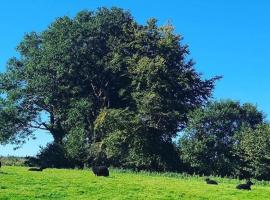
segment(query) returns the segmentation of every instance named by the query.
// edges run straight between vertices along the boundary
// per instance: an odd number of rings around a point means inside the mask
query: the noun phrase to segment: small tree
[[[237,167],[239,177],[248,178],[253,177],[260,180],[270,180],[270,128],[268,124],[263,124],[253,129],[246,127],[243,128],[237,133],[236,138],[237,143],[234,148],[236,156],[239,160],[239,164]]]
[[[244,104],[242,105],[238,102],[228,100],[226,101],[208,103],[204,108],[199,108],[190,113],[188,125],[179,141],[181,156],[185,162],[191,166],[195,172],[207,174],[224,175],[233,175],[235,166],[237,165],[237,160],[234,155],[233,150],[235,142],[234,136],[243,126],[247,126],[253,129],[259,124],[263,123],[264,118],[262,113],[254,106],[250,104]]]

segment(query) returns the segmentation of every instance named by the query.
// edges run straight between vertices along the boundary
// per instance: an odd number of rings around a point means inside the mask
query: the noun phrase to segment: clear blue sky
[[[214,75],[222,75],[225,77],[218,82],[214,94],[215,99],[223,99],[230,98],[244,102],[250,102],[255,104],[263,111],[270,116],[270,45],[270,1],[266,0],[236,0],[169,0],[165,1],[153,0],[107,0],[38,0],[1,0],[0,5],[0,71],[4,71],[7,60],[11,57],[16,55],[15,48],[25,33],[32,31],[42,31],[57,17],[65,15],[72,17],[79,11],[83,9],[88,9],[92,10],[102,6],[117,6],[130,10],[133,15],[138,22],[143,23],[150,17],[154,17],[158,19],[160,25],[165,24],[169,19],[176,28],[176,32],[184,36],[184,43],[189,45],[191,56],[196,62],[196,69],[203,73],[204,77],[208,78]],[[43,146],[52,139],[47,133],[41,132],[37,132],[37,140],[28,142],[19,150],[13,151],[11,146],[0,147],[0,155],[35,155],[38,151],[40,145]]]

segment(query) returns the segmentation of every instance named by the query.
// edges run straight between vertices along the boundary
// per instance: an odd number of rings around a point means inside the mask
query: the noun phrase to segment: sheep
[[[208,178],[205,179],[205,180],[207,184],[217,185],[219,184],[215,181]]]
[[[247,184],[240,184],[236,186],[236,189],[249,190],[251,190],[251,185],[255,184],[253,183],[249,180],[245,183]]]
[[[105,176],[105,177],[109,176],[109,169],[105,166],[94,166],[93,165],[92,170],[96,177],[97,176]]]
[[[29,168],[28,171],[43,171],[44,168],[45,170],[45,167],[39,167],[37,168]]]

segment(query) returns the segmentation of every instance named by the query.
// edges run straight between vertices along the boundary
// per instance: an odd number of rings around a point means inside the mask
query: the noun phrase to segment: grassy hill
[[[210,199],[217,200],[256,199],[263,200],[269,199],[270,195],[270,183],[257,182],[251,191],[240,191],[235,189],[235,185],[240,181],[229,179],[215,178],[221,183],[217,186],[204,184],[203,177],[192,177],[179,174],[132,173],[127,171],[111,170],[109,178],[101,177],[95,177],[91,171],[87,170],[46,169],[42,172],[30,172],[24,167],[4,167],[0,169],[0,200],[9,199],[23,200],[40,199],[68,199],[72,200],[89,199],[93,200],[98,199],[102,200],[113,199],[121,199],[125,200],[132,199],[164,199],[182,199],[203,200]]]

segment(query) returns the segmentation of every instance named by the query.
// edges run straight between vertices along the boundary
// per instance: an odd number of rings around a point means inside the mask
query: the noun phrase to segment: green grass
[[[9,167],[7,166],[0,169],[0,199],[13,199],[20,200],[43,199],[66,199],[75,200],[86,199],[93,200],[98,199],[102,200],[117,199],[121,199],[125,200],[132,199],[145,200],[149,199],[158,200],[156,199],[165,200],[181,199],[204,200],[208,199],[217,200],[232,200],[237,199],[242,200],[255,199],[262,200],[270,198],[270,187],[269,183],[258,183],[254,185],[251,191],[240,191],[235,189],[235,185],[240,182],[232,179],[226,179],[216,178],[220,183],[218,186],[205,184],[202,177],[171,174],[133,173],[128,171],[110,170],[110,177],[95,177],[90,170],[47,169],[42,172],[30,172],[24,167]]]

